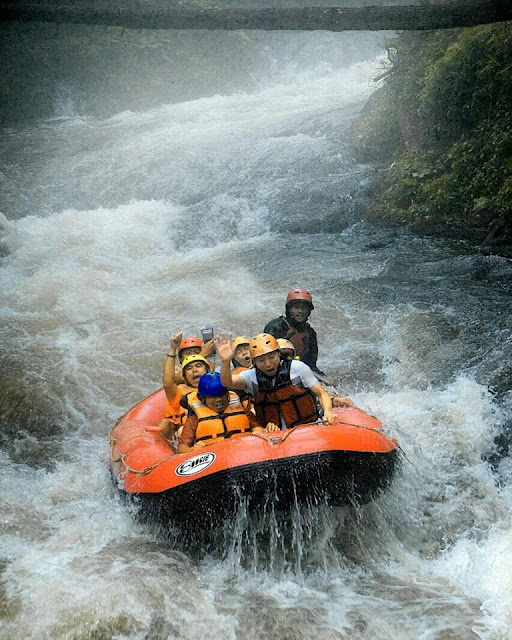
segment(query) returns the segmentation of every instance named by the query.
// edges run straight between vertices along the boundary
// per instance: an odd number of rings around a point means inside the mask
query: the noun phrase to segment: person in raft
[[[181,365],[184,359],[190,355],[201,355],[205,358],[208,358],[213,352],[215,348],[213,339],[205,343],[204,343],[202,339],[195,336],[188,336],[184,338],[182,337],[177,348],[177,358],[180,364]],[[178,366],[176,362],[175,371],[175,382],[182,385],[185,381],[183,377],[181,366]]]
[[[178,358],[180,363],[182,363],[184,359],[190,355],[201,355],[205,358],[207,358],[213,353],[215,346],[213,339],[205,343],[199,338],[195,336],[189,336],[181,339],[177,349]]]
[[[245,336],[238,336],[232,342],[232,346],[234,350],[234,355],[231,362],[232,366],[232,375],[235,375],[241,372],[249,369],[253,367],[249,345],[251,340]],[[247,412],[252,410],[252,399],[248,394],[243,391],[236,391],[245,408]]]
[[[251,340],[245,336],[239,336],[232,341],[232,345],[234,352],[232,363],[233,369],[232,373],[236,375],[242,371],[249,369],[253,366],[252,362],[252,358],[249,346]]]
[[[296,354],[295,348],[293,344],[289,340],[282,338],[278,338],[277,341],[280,351],[282,360],[287,360],[300,359]]]
[[[264,333],[270,333],[276,338],[283,338],[291,341],[300,360],[304,362],[316,373],[324,377],[326,375],[317,368],[318,351],[317,334],[307,321],[314,307],[310,292],[304,289],[297,288],[290,291],[287,296],[285,306],[285,314],[268,322],[264,328]]]
[[[170,346],[165,361],[163,371],[163,386],[166,397],[166,417],[159,422],[158,426],[165,437],[171,440],[175,433],[183,424],[188,414],[188,407],[185,401],[189,394],[196,391],[200,380],[201,376],[210,371],[210,366],[206,358],[199,353],[189,355],[182,360],[182,367],[183,383],[177,383],[175,365],[178,348],[182,341],[182,332],[177,332],[171,338]]]
[[[222,385],[219,371],[205,373],[199,380],[197,391],[192,392],[188,397],[188,402],[190,410],[179,439],[178,448],[178,453],[188,453],[192,448],[208,446],[222,439],[228,438],[235,434],[265,431],[252,412],[247,413],[241,403],[238,395]]]
[[[217,351],[222,361],[220,372],[222,384],[226,387],[238,391],[244,391],[253,397],[253,406],[258,423],[282,429],[291,428],[301,424],[314,422],[318,419],[317,398],[322,408],[324,421],[330,424],[337,422],[337,416],[333,413],[331,399],[307,364],[298,360],[282,360],[277,339],[272,335],[263,333],[256,336],[249,342],[253,362],[255,366],[251,369],[232,375],[230,364],[234,354],[234,350],[228,337],[222,336],[216,340]]]

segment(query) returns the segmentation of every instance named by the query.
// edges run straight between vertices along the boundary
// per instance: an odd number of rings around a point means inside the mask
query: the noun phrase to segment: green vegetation
[[[383,168],[375,185],[366,213],[368,220],[409,225],[418,229],[476,238],[481,242],[511,245],[512,241],[512,23],[452,31],[401,34],[387,44],[391,67],[384,82],[351,130],[351,136],[360,160],[380,164]]]

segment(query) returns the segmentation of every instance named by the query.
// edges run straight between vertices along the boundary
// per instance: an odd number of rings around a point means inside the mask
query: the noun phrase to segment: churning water
[[[377,61],[344,64],[334,55],[326,62],[320,55],[341,45],[343,36],[303,35],[302,65],[277,62],[275,74],[249,92],[211,96],[137,113],[124,112],[104,121],[83,117],[60,117],[23,130],[3,131],[1,230],[2,441],[0,625],[2,638],[237,639],[355,638],[449,640],[512,638],[512,468],[507,445],[512,407],[510,394],[512,323],[509,314],[512,266],[505,258],[483,255],[463,244],[368,228],[357,219],[357,199],[371,169],[355,163],[345,139],[346,129],[372,91]],[[158,387],[171,333],[180,330],[193,334],[206,324],[237,334],[254,334],[281,311],[287,290],[300,285],[312,290],[316,307],[311,320],[319,335],[321,367],[363,408],[378,416],[400,441],[405,461],[390,490],[374,503],[357,509],[303,508],[285,521],[270,512],[263,522],[248,523],[242,510],[225,526],[221,548],[202,554],[184,553],[180,541],[137,522],[117,496],[108,473],[107,431],[125,410]]]

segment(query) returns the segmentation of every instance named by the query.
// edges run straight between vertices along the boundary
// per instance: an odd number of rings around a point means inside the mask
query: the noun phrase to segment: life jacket
[[[316,421],[318,417],[315,397],[309,389],[301,388],[293,384],[290,373],[292,361],[281,360],[278,371],[275,377],[270,379],[256,368],[256,375],[259,391],[253,402],[256,417],[259,423],[266,426],[268,422],[272,422],[281,427],[283,419],[287,429],[298,425]]]
[[[310,366],[315,364],[316,360],[313,352],[316,341],[312,327],[307,322],[297,325],[292,318],[287,316],[280,316],[266,325],[265,332],[270,333],[278,338],[283,338],[289,340],[293,345],[296,352],[296,356]]]
[[[307,328],[301,331],[299,331],[291,326],[287,332],[286,338],[293,344],[297,355],[300,359],[303,356],[309,347],[309,344],[306,348],[306,342],[308,334]]]
[[[237,433],[246,433],[251,431],[251,426],[246,413],[237,395],[233,392],[229,391],[229,403],[224,412],[220,414],[206,406],[199,398],[196,391],[189,396],[189,404],[191,409],[198,418],[198,423],[195,441],[208,440],[208,444],[224,438],[228,438]]]
[[[168,400],[166,406],[166,417],[174,424],[178,427],[183,425],[188,415],[189,410],[188,403],[188,396],[192,393],[197,391],[197,389],[186,384],[179,384],[176,388],[180,391],[172,405]]]
[[[248,369],[250,368],[239,365],[237,365],[232,369],[231,374],[233,375],[237,375],[244,371],[250,370]]]

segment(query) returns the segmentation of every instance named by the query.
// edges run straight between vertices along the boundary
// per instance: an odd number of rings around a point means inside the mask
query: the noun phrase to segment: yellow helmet
[[[282,338],[278,338],[277,341],[278,344],[280,349],[288,349],[293,351],[293,355],[295,355],[296,351],[294,346],[292,342],[286,339]]]
[[[185,371],[186,367],[190,364],[194,362],[201,362],[205,364],[207,368],[208,372],[210,370],[210,366],[208,360],[199,354],[193,354],[186,357],[181,364],[182,364],[182,370]]]
[[[250,346],[251,356],[254,358],[258,356],[273,352],[280,349],[276,339],[273,335],[267,333],[263,333],[255,336],[250,342]]]
[[[232,347],[235,351],[237,347],[241,345],[249,345],[251,341],[250,339],[244,336],[240,336],[235,338],[232,342]]]

